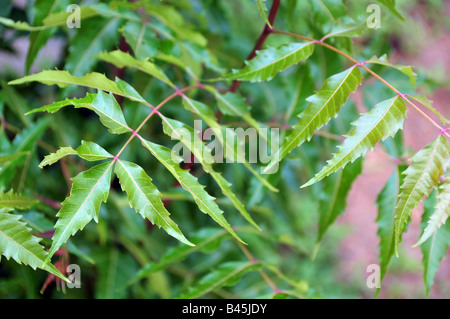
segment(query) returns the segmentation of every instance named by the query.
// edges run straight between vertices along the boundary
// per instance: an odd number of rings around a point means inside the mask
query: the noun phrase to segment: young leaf
[[[395,213],[395,243],[396,253],[398,256],[398,245],[404,230],[404,226],[407,222],[413,210],[424,196],[428,196],[434,186],[435,187],[448,166],[450,155],[450,144],[444,136],[440,135],[439,137],[415,154],[411,159],[412,163],[404,173],[405,176]]]
[[[390,136],[394,136],[398,130],[402,128],[404,119],[406,116],[406,107],[401,97],[395,97],[377,104],[367,113],[361,115],[359,119],[352,124],[355,126],[347,136],[346,140],[338,147],[338,151],[323,169],[312,179],[302,186],[302,188],[313,184],[343,167],[349,162],[352,162],[364,154],[370,149],[372,149],[379,140],[385,140]]]
[[[198,285],[189,289],[186,293],[182,294],[177,298],[182,299],[196,299],[208,293],[216,290],[222,287],[235,285],[242,277],[244,275],[249,272],[259,270],[262,264],[249,262],[228,262],[223,264],[205,276],[199,281]]]
[[[194,245],[188,241],[179,229],[176,223],[170,218],[170,214],[166,209],[161,199],[161,195],[157,188],[152,184],[152,180],[140,166],[130,162],[118,160],[115,168],[115,172],[119,179],[122,190],[127,192],[129,202],[131,207],[135,208],[138,213],[141,214],[144,219],[148,219],[154,224],[161,228],[161,227],[171,236],[188,245]]]
[[[3,212],[0,212],[0,257],[4,256],[8,259],[13,258],[18,263],[28,265],[34,269],[39,268],[44,270],[64,280],[67,280],[53,264],[48,264],[42,267],[46,256],[46,252],[43,247],[39,244],[40,238],[33,236],[30,229],[26,227],[25,223],[21,221],[21,216]]]
[[[431,288],[434,282],[434,278],[437,272],[442,259],[445,258],[447,252],[450,245],[450,224],[448,222],[432,234],[430,239],[421,244],[421,249],[423,256],[422,262],[424,269],[423,277],[426,289],[426,295],[428,296]],[[424,213],[422,216],[421,228],[424,232],[427,226],[427,221],[432,217],[436,200],[435,192],[433,192],[424,204]]]
[[[257,7],[259,12],[261,16],[264,20],[267,25],[271,28],[272,28],[272,26],[268,18],[268,10],[266,4],[266,0],[257,0]]]
[[[450,178],[441,186],[441,190],[438,196],[437,204],[434,211],[428,221],[428,224],[423,233],[419,241],[415,246],[421,245],[436,233],[446,222],[446,221],[450,215]]]
[[[190,193],[194,199],[199,209],[204,213],[208,215],[221,226],[230,232],[235,238],[241,242],[243,242],[231,227],[223,215],[223,211],[219,207],[215,201],[215,198],[211,196],[205,191],[204,186],[199,183],[197,178],[190,174],[188,170],[181,169],[179,165],[181,159],[176,156],[171,150],[157,144],[152,143],[142,138],[141,139],[142,143],[160,163],[164,165],[177,180],[180,183],[181,187]]]
[[[53,242],[48,255],[45,261],[47,263],[59,248],[73,235],[79,230],[82,230],[93,218],[97,223],[101,201],[106,202],[109,194],[111,172],[114,162],[107,162],[93,167],[86,171],[81,173],[72,179],[73,182],[70,196],[66,198],[62,204],[62,209],[57,213],[58,220],[55,226],[56,230],[52,239]]]
[[[205,159],[205,146],[193,129],[181,122],[166,118],[166,122],[163,122],[163,129],[166,134],[181,141],[190,151],[201,164],[204,170],[214,179],[221,189],[223,194],[230,199],[233,205],[241,214],[245,219],[255,227],[260,230],[259,226],[253,220],[246,210],[244,206],[231,189],[231,184],[220,174],[213,170],[212,163]]]
[[[173,87],[174,85],[160,69],[153,63],[146,60],[144,61],[138,60],[133,57],[129,54],[125,52],[118,50],[110,52],[103,52],[97,55],[96,57],[104,61],[112,64],[120,68],[126,67],[135,68],[156,78]]]
[[[339,113],[341,107],[347,100],[350,94],[355,91],[357,87],[361,84],[362,79],[362,75],[360,71],[357,67],[353,67],[343,72],[334,75],[327,79],[321,89],[307,99],[310,103],[306,109],[299,115],[300,121],[294,125],[292,132],[288,135],[281,149],[275,157],[280,161],[296,147],[300,146],[305,140],[310,140],[316,130],[320,129],[324,125],[328,123],[331,119]],[[270,170],[272,166],[268,166],[265,170]]]
[[[308,58],[314,51],[314,43],[292,43],[290,44],[286,44],[276,48],[272,47],[264,50],[258,51],[256,56],[251,60],[246,62],[246,66],[240,70],[233,70],[233,73],[226,76],[226,79],[244,81],[259,82],[272,79],[278,72],[282,71],[288,67]]]
[[[345,198],[346,199],[353,183],[357,177],[362,171],[362,160],[358,160],[347,166],[342,170],[337,173],[335,179],[331,181],[328,181],[324,189],[324,193],[326,196],[320,200],[320,209],[319,228],[317,242],[321,242],[322,238],[329,227],[333,224],[337,217],[345,212],[346,204]]]
[[[82,144],[75,150],[71,147],[62,147],[54,153],[52,153],[44,157],[43,161],[38,165],[41,169],[47,165],[51,165],[55,163],[64,157],[70,155],[77,155],[84,159],[88,161],[97,161],[112,158],[113,156],[96,143],[83,141],[82,140]]]
[[[5,208],[14,209],[18,209],[22,210],[27,209],[38,203],[39,203],[39,201],[20,194],[14,193],[12,189],[10,191],[6,193],[1,190],[0,191],[0,211]]]

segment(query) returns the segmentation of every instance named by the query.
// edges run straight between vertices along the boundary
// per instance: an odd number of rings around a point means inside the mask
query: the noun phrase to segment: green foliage
[[[335,274],[340,240],[347,232],[335,222],[352,203],[348,198],[355,180],[361,176],[366,153],[378,144],[391,156],[396,168],[377,198],[378,214],[379,259],[382,280],[418,203],[426,196],[420,242],[423,255],[424,279],[427,295],[449,246],[450,184],[447,169],[450,159],[448,121],[425,96],[401,93],[396,87],[411,93],[396,77],[407,76],[412,86],[424,84],[410,66],[388,62],[392,27],[373,33],[365,27],[365,3],[354,1],[193,1],[86,1],[80,6],[81,28],[67,29],[68,0],[32,1],[23,9],[0,8],[2,49],[13,49],[9,39],[29,34],[29,45],[23,64],[24,73],[8,70],[1,74],[0,107],[0,252],[9,262],[1,260],[0,271],[8,279],[0,281],[0,297],[35,296],[44,279],[17,263],[44,270],[65,281],[65,266],[70,256],[93,283],[68,292],[69,296],[104,298],[292,298],[353,297],[367,294],[354,282],[344,282]],[[440,135],[412,157],[402,145],[403,126],[409,107],[420,109],[416,102],[432,111],[441,124],[426,116]],[[41,67],[38,55],[52,37],[64,40],[63,59]],[[370,110],[357,115],[352,94],[361,86],[370,90]],[[248,154],[263,149],[270,150],[271,162],[252,162]],[[235,129],[257,129],[256,135],[239,140]],[[395,1],[379,1],[401,20]],[[382,88],[365,81],[370,75],[387,85]],[[16,274],[29,271],[26,286]],[[268,128],[279,129],[280,137],[265,133]],[[202,134],[210,128],[215,138],[211,141]],[[53,298],[60,294],[43,284]],[[358,93],[367,102],[367,92],[361,89]],[[277,6],[268,20],[269,5]],[[388,83],[383,73],[393,70]],[[275,149],[270,147],[278,137],[280,143]],[[202,126],[190,125],[200,118]],[[363,39],[353,46],[354,36]],[[223,155],[223,164],[215,155]]]

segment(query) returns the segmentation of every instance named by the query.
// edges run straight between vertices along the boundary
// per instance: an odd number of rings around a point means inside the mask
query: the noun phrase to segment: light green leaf
[[[206,123],[213,131],[220,144],[224,149],[225,157],[232,162],[242,163],[262,184],[274,192],[278,192],[278,189],[271,184],[259,174],[255,171],[244,157],[242,152],[236,151],[235,146],[235,141],[239,142],[235,133],[231,130],[226,131],[226,128],[222,127],[217,121],[213,112],[207,105],[189,98],[187,96],[183,96],[183,106],[189,111],[197,115],[206,122]],[[231,137],[225,141],[224,136]]]
[[[64,11],[55,12],[47,16],[43,21],[43,26],[49,27],[66,26],[67,24],[67,19],[74,13],[69,11],[64,10]],[[98,12],[91,7],[87,7],[81,6],[79,11],[80,15],[80,20],[82,21],[98,16]],[[87,27],[84,24],[83,27]]]
[[[48,85],[57,85],[62,88],[66,87],[73,84],[88,87],[94,88],[105,91],[124,96],[124,92],[121,91],[116,83],[107,78],[102,74],[94,72],[80,77],[75,77],[66,71],[54,70],[44,70],[44,71],[34,74],[26,76],[25,77],[8,82],[9,85],[15,85],[32,82],[39,82]]]
[[[5,193],[1,189],[0,192],[0,210],[5,208],[12,209],[17,209],[22,210],[27,209],[38,203],[39,203],[39,201],[20,194],[14,193],[12,189],[10,191]]]
[[[302,188],[313,184],[343,167],[349,162],[352,162],[366,153],[369,149],[373,149],[375,145],[378,141],[387,139],[390,136],[394,136],[398,130],[402,128],[404,119],[406,118],[406,107],[401,97],[398,96],[377,104],[367,113],[361,115],[359,119],[353,123],[354,127],[346,137],[345,141],[338,147],[338,151],[323,169],[312,179],[302,186]]]
[[[181,169],[179,165],[181,159],[179,158],[169,149],[141,138],[142,143],[160,163],[164,165],[177,180],[180,184],[182,188],[189,192],[192,196],[198,207],[202,212],[208,215],[216,222],[230,232],[235,238],[241,242],[243,242],[231,227],[223,215],[223,211],[219,207],[215,201],[215,198],[210,195],[205,191],[204,186],[199,183],[197,178],[190,174],[188,170]]]
[[[188,245],[194,245],[189,241],[188,241],[179,229],[176,223],[170,218],[170,214],[166,209],[161,199],[161,195],[157,188],[152,184],[151,179],[140,166],[130,162],[118,160],[115,168],[115,172],[119,179],[122,190],[127,192],[130,205],[133,208],[145,219],[149,220],[158,227],[162,228],[171,236]]]
[[[404,227],[410,217],[413,210],[424,196],[428,196],[431,191],[439,182],[440,178],[443,174],[448,166],[450,155],[450,144],[442,134],[440,136],[418,152],[411,158],[412,163],[404,173],[405,177],[402,185],[398,203],[395,214],[395,239],[396,253],[398,256],[398,245],[404,231]]]
[[[426,96],[422,95],[409,95],[411,98],[419,102],[433,112],[438,116],[441,122],[444,126],[446,125],[450,125],[450,120],[445,117],[432,106],[433,105],[433,101],[429,100]]]
[[[198,132],[194,132],[192,128],[178,121],[166,118],[167,121],[163,123],[164,132],[168,135],[181,141],[190,151],[201,164],[204,170],[214,179],[221,189],[223,194],[230,199],[233,205],[250,224],[260,230],[259,226],[254,221],[246,210],[245,207],[233,192],[231,188],[231,184],[219,173],[214,170],[212,165],[213,159],[209,160],[204,157],[206,153],[204,144],[198,136]]]
[[[420,247],[423,255],[422,263],[424,267],[423,277],[426,290],[427,297],[434,282],[434,278],[442,261],[446,256],[450,243],[450,224],[448,222],[432,234],[430,240],[425,241]],[[422,216],[421,228],[423,232],[427,227],[427,221],[432,218],[436,200],[435,192],[434,191],[426,201],[425,199],[424,208],[424,213]]]
[[[136,59],[129,54],[119,50],[117,50],[110,52],[103,52],[95,56],[104,61],[112,64],[120,68],[128,67],[131,68],[135,68],[156,78],[173,87],[174,85],[160,69],[153,63],[147,60],[143,61]]]
[[[306,109],[299,115],[300,121],[294,125],[292,132],[288,135],[281,149],[275,157],[280,161],[296,147],[300,146],[305,141],[310,140],[316,130],[320,129],[324,125],[328,123],[331,119],[339,113],[341,107],[347,100],[350,94],[355,91],[357,87],[361,84],[362,79],[362,75],[360,71],[357,67],[353,67],[343,72],[334,75],[327,79],[321,89],[307,99],[310,103]],[[265,170],[269,170],[273,167],[269,166]]]
[[[186,293],[182,294],[177,298],[182,299],[195,299],[225,286],[234,286],[246,273],[258,270],[261,268],[261,264],[249,262],[228,262],[223,264],[202,278],[196,286],[190,288]]]
[[[396,69],[401,72],[408,76],[412,85],[414,88],[417,77],[417,74],[413,71],[412,67],[408,65],[400,65],[392,64],[388,61],[387,56],[388,55],[384,55],[379,58],[378,59],[375,55],[369,60],[365,63],[370,63],[382,65]]]
[[[52,239],[53,242],[46,260],[46,264],[59,248],[73,235],[79,230],[82,230],[93,218],[97,223],[101,201],[106,202],[110,188],[110,180],[111,172],[114,162],[108,162],[93,167],[86,171],[81,173],[72,179],[73,182],[70,196],[66,198],[62,204],[62,209],[57,213],[58,220],[55,226],[56,230]]]
[[[44,157],[43,161],[38,165],[41,169],[47,165],[51,165],[55,163],[64,157],[70,155],[77,155],[84,159],[88,161],[97,161],[112,158],[113,156],[96,143],[90,142],[82,141],[80,146],[75,150],[71,147],[62,147],[54,153],[52,153]]]
[[[431,237],[445,224],[447,220],[450,215],[450,178],[441,186],[441,190],[437,198],[437,202],[434,213],[432,213],[428,221],[428,224],[423,233],[419,241],[415,246],[421,245]]]
[[[258,51],[256,56],[249,61],[246,61],[246,66],[240,70],[233,70],[233,73],[226,76],[226,79],[244,81],[259,82],[272,79],[278,72],[282,71],[288,67],[308,58],[314,51],[314,43],[289,43],[276,48],[272,47],[264,50]]]
[[[43,169],[42,168],[48,165],[51,165],[57,162],[66,156],[71,155],[77,155],[77,152],[71,147],[62,147],[59,149],[54,153],[52,153],[44,157],[44,158],[39,165],[39,168]]]
[[[13,258],[18,263],[28,265],[34,269],[39,268],[44,270],[66,281],[68,281],[53,264],[49,264],[42,266],[47,253],[39,243],[41,238],[36,237],[31,234],[31,229],[27,228],[25,223],[21,221],[21,216],[3,212],[0,212],[0,256],[3,255],[8,259]]]
[[[257,2],[257,7],[260,14],[263,19],[267,25],[271,28],[272,28],[272,26],[268,18],[268,10],[266,4],[266,0],[256,0]]]
[[[27,113],[28,114],[46,111],[50,113],[54,113],[58,111],[63,107],[68,105],[72,105],[76,108],[86,108],[95,112],[100,118],[101,123],[108,128],[111,133],[116,134],[121,134],[131,132],[131,130],[127,124],[122,111],[120,107],[112,93],[108,94],[99,89],[97,94],[87,93],[86,97],[78,99],[79,98],[67,99],[62,101],[58,101],[51,104],[33,110]],[[120,89],[123,94],[127,95],[125,92]]]

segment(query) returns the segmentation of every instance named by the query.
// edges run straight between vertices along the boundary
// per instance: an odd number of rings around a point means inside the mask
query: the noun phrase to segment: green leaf
[[[188,245],[194,245],[189,241],[188,241],[179,229],[176,223],[170,218],[170,214],[166,209],[161,199],[161,195],[157,188],[152,184],[152,180],[140,166],[130,162],[118,160],[115,168],[115,172],[119,179],[122,190],[127,192],[130,205],[133,208],[145,219],[149,220],[160,228],[162,227],[169,235]]]
[[[62,147],[59,149],[54,153],[52,153],[44,157],[44,158],[39,165],[39,168],[43,169],[42,168],[48,165],[51,165],[55,163],[66,156],[71,155],[77,155],[77,152],[71,147]]]
[[[400,19],[404,21],[405,21],[405,18],[400,14],[396,8],[396,1],[394,0],[378,0],[376,1],[384,5],[394,14]]]
[[[110,50],[118,43],[119,37],[118,29],[121,23],[118,18],[106,19],[97,18],[86,21],[83,21],[82,28],[76,29],[77,31],[71,40],[71,44],[69,47],[69,55],[67,56],[65,68],[66,69],[76,76],[80,76],[90,71],[97,61],[93,57],[97,54],[105,50]]]
[[[235,141],[239,141],[235,133],[231,130],[223,132],[223,128],[217,121],[213,112],[207,105],[189,98],[187,96],[183,96],[183,106],[189,111],[197,115],[206,122],[206,123],[213,131],[220,144],[224,149],[225,157],[232,162],[237,162],[241,163],[265,186],[273,192],[278,192],[278,189],[271,184],[253,169],[241,152],[237,152],[235,148]],[[224,136],[231,137],[225,141]]]
[[[206,251],[211,251],[216,249],[224,239],[231,238],[228,232],[220,228],[203,228],[191,236],[191,239],[195,246],[180,245],[175,247],[169,248],[158,263],[149,263],[136,273],[130,281],[131,283],[146,277],[151,274],[165,269],[172,264],[182,261],[195,252]]]
[[[140,22],[128,21],[125,25],[123,29],[122,33],[126,41],[130,46],[134,52],[134,56],[139,60],[145,60],[153,57],[158,53],[159,41],[154,32],[148,25],[148,24]]]
[[[245,207],[233,192],[231,188],[231,184],[221,174],[214,171],[212,165],[213,159],[210,161],[205,158],[206,153],[204,144],[192,128],[178,121],[166,118],[167,121],[163,122],[163,129],[166,134],[181,141],[190,151],[201,164],[203,168],[216,182],[219,186],[223,194],[230,199],[233,205],[250,224],[260,230],[259,226],[254,221],[246,210]]]
[[[30,26],[27,22],[19,21],[15,21],[11,19],[4,17],[0,17],[0,23],[10,28],[11,28],[22,31],[40,31],[45,30],[49,27],[43,26],[36,26],[38,27]]]
[[[405,176],[395,213],[395,239],[396,253],[398,256],[398,245],[404,230],[404,226],[410,217],[413,210],[424,196],[428,196],[431,191],[439,182],[440,178],[443,174],[448,166],[450,154],[450,144],[442,134],[440,136],[418,152],[411,158],[412,163],[404,173]]]
[[[204,213],[208,215],[216,222],[230,232],[235,238],[241,242],[243,242],[231,227],[223,215],[223,211],[219,207],[215,201],[215,198],[210,195],[205,191],[204,186],[199,183],[197,178],[190,174],[188,170],[181,169],[179,165],[181,159],[179,158],[169,149],[141,138],[142,143],[160,163],[164,165],[177,180],[183,189],[189,192],[194,199],[199,209]]]
[[[246,273],[258,270],[261,268],[261,264],[249,262],[228,262],[223,264],[202,278],[196,286],[192,287],[185,293],[177,297],[180,299],[195,299],[225,286],[234,286]]]
[[[256,56],[249,61],[246,61],[246,66],[240,70],[233,70],[233,73],[226,76],[226,79],[244,81],[259,82],[272,79],[278,72],[282,71],[288,67],[308,58],[314,51],[314,43],[289,43],[276,48],[272,47],[264,50],[258,51]]]
[[[1,190],[0,191],[0,211],[5,208],[22,210],[27,209],[40,202],[36,199],[32,199],[26,196],[19,194],[14,193],[12,189],[10,191],[6,193]]]
[[[41,169],[47,165],[51,165],[55,163],[66,156],[71,155],[77,155],[84,159],[88,161],[97,161],[112,158],[113,156],[96,143],[90,142],[82,141],[80,146],[75,150],[71,147],[62,147],[54,153],[52,153],[44,157],[43,161],[38,165]]]
[[[378,59],[375,55],[369,60],[365,63],[370,63],[382,65],[396,69],[401,72],[408,76],[412,85],[414,88],[417,77],[417,74],[413,71],[412,67],[408,65],[398,65],[392,64],[388,61],[387,56],[388,55],[384,55],[379,58]]]
[[[426,96],[422,95],[411,95],[408,97],[410,97],[419,102],[437,115],[441,122],[444,126],[450,124],[450,120],[445,117],[432,106],[433,105],[433,101],[429,100]]]
[[[113,157],[113,155],[108,152],[103,148],[97,144],[93,142],[84,141],[82,140],[80,146],[76,149],[77,155],[84,159],[88,161],[98,161],[107,159]]]
[[[46,264],[59,248],[73,235],[79,230],[82,230],[93,218],[97,223],[101,201],[106,202],[110,188],[110,180],[111,172],[114,162],[107,162],[93,167],[86,171],[81,173],[72,179],[73,182],[70,196],[66,198],[62,204],[62,208],[57,214],[58,220],[55,226],[56,230],[52,239],[53,242],[46,260]]]
[[[450,245],[450,224],[448,222],[432,234],[430,239],[421,244],[421,249],[423,256],[422,263],[424,267],[423,279],[424,279],[427,297],[434,282],[434,278],[442,261],[446,254]],[[423,232],[428,227],[427,222],[433,215],[434,208],[436,201],[436,192],[433,192],[424,204],[424,213],[422,216],[421,228]]]
[[[131,130],[127,124],[120,106],[117,102],[112,93],[108,94],[99,89],[97,94],[87,93],[86,97],[78,99],[79,98],[67,99],[62,101],[58,101],[51,104],[33,110],[27,113],[28,114],[46,111],[50,113],[54,113],[58,111],[63,107],[70,105],[72,105],[76,108],[86,108],[95,112],[100,118],[101,123],[108,128],[111,133],[116,134],[121,134],[131,132]],[[121,90],[124,95],[128,95],[123,91]]]
[[[438,196],[437,204],[434,211],[428,221],[428,224],[425,229],[419,241],[415,246],[421,245],[436,233],[446,222],[446,221],[450,215],[450,179],[441,185],[441,190]]]
[[[7,164],[17,159],[29,154],[29,152],[19,152],[9,155],[0,155],[0,166],[3,165]]]
[[[257,7],[260,14],[263,19],[267,25],[271,28],[272,28],[272,26],[268,18],[268,10],[266,4],[266,0],[256,0],[257,2]]]
[[[117,50],[110,52],[103,52],[95,56],[99,59],[112,64],[120,68],[128,67],[137,69],[152,76],[173,87],[174,85],[160,69],[153,63],[147,60],[143,61],[136,59],[129,54],[119,50]]]
[[[302,188],[313,184],[343,167],[349,162],[352,162],[366,153],[369,149],[373,149],[376,143],[380,140],[385,140],[390,136],[394,136],[398,130],[402,128],[407,109],[401,97],[398,96],[377,104],[367,113],[361,115],[359,119],[353,123],[354,127],[346,137],[345,141],[338,147],[338,151],[323,169],[312,179],[302,186]]]
[[[129,253],[123,253],[114,246],[110,246],[105,250],[101,251],[96,254],[96,259],[98,267],[98,272],[99,276],[96,283],[95,296],[96,299],[122,299],[127,297],[127,291],[123,289],[124,285],[129,281],[131,275],[136,272],[137,267],[136,262]]]
[[[74,13],[69,11],[64,10],[64,11],[55,12],[47,16],[43,21],[43,25],[47,27],[66,26],[67,24],[67,19]],[[83,21],[89,19],[93,17],[98,16],[98,12],[94,8],[81,6],[80,9],[80,20]],[[84,23],[83,28],[87,26]]]
[[[327,182],[324,188],[322,197],[320,201],[320,209],[319,228],[317,242],[321,242],[324,235],[328,229],[334,222],[338,216],[344,213],[346,208],[346,199],[354,181],[359,176],[362,171],[362,160],[358,160],[350,164],[336,174],[334,179]]]
[[[385,275],[391,259],[395,251],[394,226],[395,207],[397,206],[402,174],[406,167],[404,166],[398,166],[394,171],[384,187],[377,197],[378,215],[376,221],[378,228],[377,234],[380,240],[379,244],[380,280],[381,282]]]
[[[9,85],[15,85],[32,82],[39,82],[48,85],[57,85],[62,88],[74,84],[82,86],[94,88],[105,91],[124,96],[124,92],[121,91],[116,83],[107,78],[102,74],[94,72],[80,77],[75,77],[66,71],[54,70],[44,70],[44,71],[34,74],[26,76],[25,77],[8,82]]]
[[[282,147],[274,157],[280,161],[296,147],[300,146],[305,141],[310,140],[316,130],[320,129],[323,125],[327,124],[330,120],[339,113],[341,107],[347,100],[350,94],[355,91],[357,87],[361,84],[362,79],[362,75],[360,71],[357,67],[353,67],[343,72],[334,75],[327,79],[321,89],[307,99],[310,103],[306,109],[299,115],[300,121],[294,125],[292,132],[286,138]],[[273,167],[269,166],[265,170],[269,170]],[[270,164],[275,166],[275,163]]]
[[[66,281],[68,281],[53,264],[42,266],[46,256],[46,252],[43,247],[39,244],[40,238],[33,236],[30,229],[26,227],[25,223],[21,221],[21,216],[3,212],[0,212],[0,255],[4,256],[8,259],[13,258],[18,263],[28,265],[34,269],[39,268],[44,270]]]
[[[27,53],[25,65],[25,73],[28,74],[37,55],[40,50],[46,43],[50,39],[54,32],[54,29],[50,29],[46,30],[41,30],[34,32],[30,35],[29,42],[30,42]],[[34,2],[33,10],[33,25],[41,25],[46,17],[50,14],[60,9],[61,5],[58,2],[58,0],[51,0],[47,1],[38,1]]]

